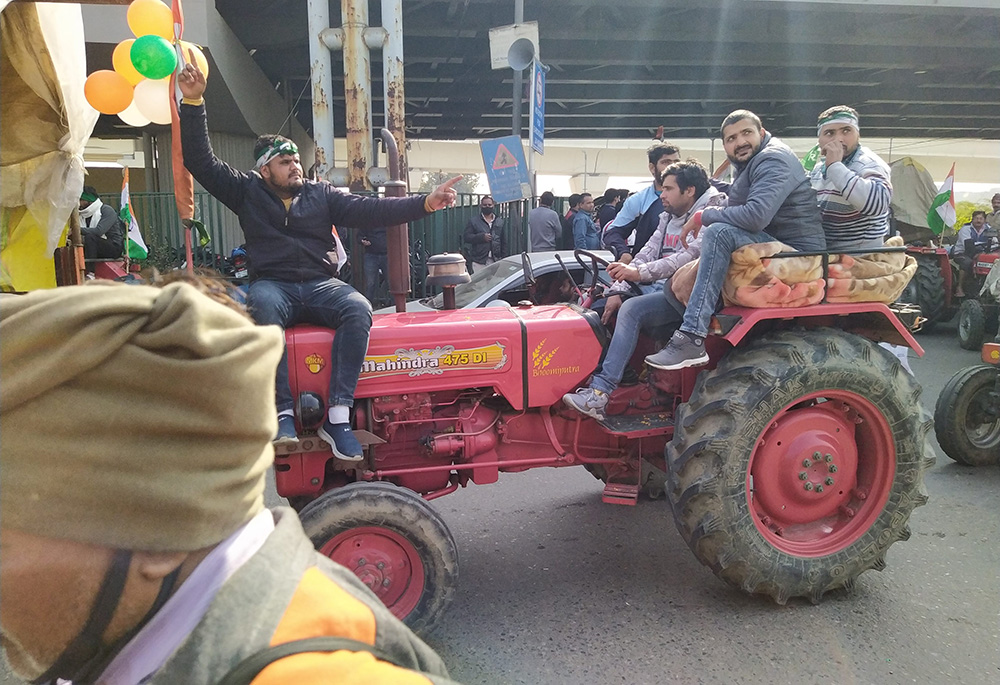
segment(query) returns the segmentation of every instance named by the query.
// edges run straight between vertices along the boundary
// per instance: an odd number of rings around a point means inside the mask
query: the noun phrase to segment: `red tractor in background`
[[[967,293],[968,297],[961,304],[958,314],[958,334],[961,347],[970,350],[980,349],[987,337],[998,333],[998,320],[1000,320],[1000,303],[996,295],[996,289],[989,288],[987,282],[1000,278],[1000,251],[995,251],[981,252],[975,256],[973,264],[973,277]],[[995,276],[991,277],[991,272],[998,272]]]
[[[717,316],[706,344],[711,360],[708,367],[644,373],[641,351],[630,360],[640,382],[619,387],[611,396],[608,419],[600,422],[568,409],[560,398],[584,383],[600,361],[610,335],[595,312],[573,305],[508,304],[457,310],[448,288],[468,277],[458,264],[428,276],[428,283],[444,286],[445,310],[404,312],[408,280],[407,227],[390,227],[389,278],[397,313],[375,315],[351,420],[366,450],[363,462],[343,463],[313,434],[323,420],[330,369],[331,330],[303,325],[285,332],[300,443],[275,455],[276,488],[299,512],[305,530],[320,551],[351,570],[415,630],[430,631],[451,601],[458,576],[458,553],[453,536],[429,502],[467,485],[495,483],[501,474],[541,467],[583,466],[605,482],[603,501],[634,506],[642,493],[653,498],[665,493],[680,533],[697,557],[724,581],[748,593],[763,593],[781,604],[796,596],[818,602],[827,591],[850,587],[864,570],[884,568],[888,546],[909,536],[908,520],[913,508],[927,502],[922,476],[935,459],[925,438],[933,422],[922,420],[919,385],[878,342],[887,341],[922,351],[896,313],[884,304],[823,304],[796,309],[725,308]],[[590,296],[598,286],[598,256],[580,251],[577,257],[593,274]],[[394,182],[385,193],[402,194],[402,183]],[[525,256],[526,281],[530,276],[530,256]]]
[[[936,437],[943,451],[956,462],[969,466],[1000,465],[1000,334],[994,342],[985,344],[982,349],[983,364],[966,368],[956,373],[943,389],[937,400],[934,419]],[[994,314],[995,323],[998,315]]]
[[[976,350],[982,345],[987,336],[997,333],[995,326],[997,316],[990,316],[991,308],[998,306],[995,298],[984,298],[979,296],[985,279],[991,268],[1000,258],[1000,252],[994,250],[977,253],[973,267],[973,277],[966,288],[966,296],[960,299],[954,295],[958,282],[957,267],[952,261],[948,247],[909,246],[907,252],[917,260],[918,266],[917,271],[899,299],[918,306],[924,319],[923,328],[928,329],[937,323],[949,321],[958,315],[958,332],[961,345],[965,349]]]
[[[917,260],[918,269],[900,297],[900,301],[911,303],[918,306],[924,319],[923,326],[927,330],[937,323],[949,321],[955,314],[954,288],[957,283],[947,247],[939,247],[917,245],[908,247],[907,252]]]

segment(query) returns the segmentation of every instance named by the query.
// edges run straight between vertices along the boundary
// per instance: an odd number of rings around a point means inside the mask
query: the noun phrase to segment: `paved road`
[[[1000,548],[1000,468],[969,469],[955,464],[938,450],[938,462],[926,478],[931,500],[911,517],[912,539],[890,548],[885,571],[864,573],[853,592],[834,593],[818,606],[796,600],[783,607],[733,591],[699,563],[679,536],[664,500],[627,507],[602,504],[600,484],[582,469],[542,470],[504,475],[498,485],[474,486],[434,502],[457,539],[461,557],[461,578],[456,600],[429,642],[442,654],[456,679],[465,683],[860,683],[1000,683]],[[960,350],[951,326],[920,336],[928,354],[911,362],[924,388],[923,405],[932,411],[939,390],[955,371],[978,360],[977,354]]]

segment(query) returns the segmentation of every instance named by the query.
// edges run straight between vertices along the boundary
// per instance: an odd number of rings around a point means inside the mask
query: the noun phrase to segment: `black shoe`
[[[286,414],[278,416],[278,430],[272,442],[276,445],[290,444],[298,442],[298,438],[296,433],[294,417]]]

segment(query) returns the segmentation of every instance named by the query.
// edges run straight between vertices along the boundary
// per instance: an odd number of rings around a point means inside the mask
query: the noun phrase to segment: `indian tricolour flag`
[[[927,215],[928,226],[934,233],[940,235],[946,227],[952,228],[956,221],[956,213],[953,188],[954,184],[954,162],[952,167],[933,202]]]
[[[127,227],[127,249],[129,260],[142,260],[147,258],[148,252],[147,247],[141,235],[137,221],[132,210],[129,191],[129,171],[127,167],[123,169],[123,183],[121,192],[120,211],[120,218]]]

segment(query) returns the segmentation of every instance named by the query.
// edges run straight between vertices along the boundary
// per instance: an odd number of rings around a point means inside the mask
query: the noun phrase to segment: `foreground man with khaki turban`
[[[273,384],[283,341],[278,327],[259,326],[183,282],[163,287],[98,284],[0,296],[0,465],[2,481],[0,524],[0,625],[5,655],[18,676],[41,683],[63,678],[78,684],[216,684],[242,661],[272,646],[315,637],[342,638],[298,646],[306,651],[281,659],[230,682],[277,683],[448,683],[446,669],[437,655],[394,617],[351,573],[315,552],[292,509],[263,507],[264,476],[273,459],[271,442],[276,426]]]

